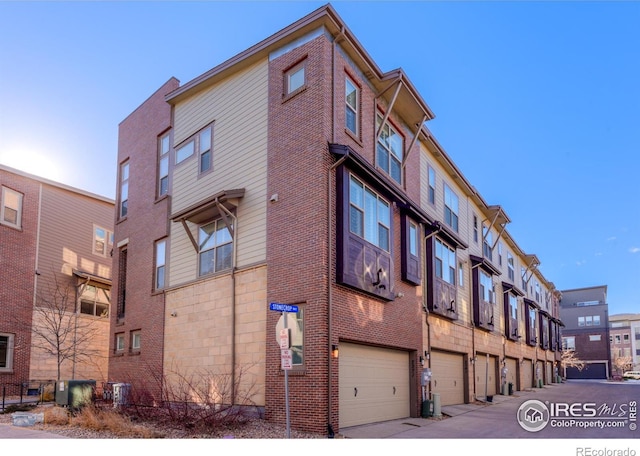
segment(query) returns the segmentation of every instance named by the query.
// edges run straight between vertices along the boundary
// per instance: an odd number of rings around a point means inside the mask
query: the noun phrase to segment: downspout
[[[429,319],[430,313],[428,309],[427,290],[427,272],[428,268],[427,265],[426,244],[428,239],[436,235],[441,231],[441,227],[438,225],[437,229],[422,238],[423,268],[423,276],[422,280],[423,294],[423,309],[425,312],[425,323],[427,327],[427,366],[431,371],[431,329]],[[422,398],[428,400],[431,389],[431,380],[430,377],[427,387],[426,396]]]
[[[231,276],[231,329],[232,333],[231,338],[231,372],[230,393],[231,405],[235,405],[236,384],[235,386],[236,377],[235,373],[236,367],[236,327],[235,323],[236,319],[236,275],[235,275],[237,267],[237,241],[236,237],[237,231],[237,217],[232,213],[221,203],[216,199],[215,203],[218,210],[232,219],[232,229],[229,230],[232,236],[233,244]]]
[[[332,260],[332,247],[334,242],[333,231],[333,222],[332,199],[333,197],[331,173],[346,160],[349,155],[349,149],[347,149],[347,153],[329,168],[327,176],[328,187],[327,190],[328,238],[327,249],[327,266],[328,270],[327,281],[327,297],[328,303],[327,324],[328,337],[327,354],[328,365],[327,412],[327,433],[331,439],[334,435],[334,431],[331,423],[332,411],[332,390],[333,384],[332,377],[333,373],[332,364],[332,339],[333,335],[332,330],[332,279],[333,275]],[[331,125],[332,135],[332,142],[336,142],[335,106],[336,52],[337,41],[344,36],[344,27],[342,27],[340,32],[334,39],[332,45],[332,93],[331,97],[332,107]]]

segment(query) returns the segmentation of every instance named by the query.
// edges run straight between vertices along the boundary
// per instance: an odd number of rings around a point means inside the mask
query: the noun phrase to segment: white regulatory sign
[[[284,370],[288,370],[292,369],[292,350],[288,349],[285,349],[281,350],[281,368]]]

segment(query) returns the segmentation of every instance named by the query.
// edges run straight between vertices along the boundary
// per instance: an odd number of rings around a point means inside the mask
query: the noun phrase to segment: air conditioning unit
[[[76,409],[93,402],[94,398],[96,382],[95,380],[61,380],[56,383],[56,388],[55,399],[57,405]]]

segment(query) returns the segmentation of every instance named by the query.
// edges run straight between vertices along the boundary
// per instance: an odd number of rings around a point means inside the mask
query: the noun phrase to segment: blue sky
[[[500,204],[513,222],[506,227],[524,251],[539,256],[541,272],[561,290],[607,284],[610,313],[640,312],[640,81],[640,2],[469,1],[379,2],[340,1],[331,3],[383,72],[402,67],[437,117],[427,125],[464,174],[489,204]],[[102,195],[114,198],[118,124],[172,75],[185,83],[305,15],[327,2],[168,2],[0,2],[0,162]]]

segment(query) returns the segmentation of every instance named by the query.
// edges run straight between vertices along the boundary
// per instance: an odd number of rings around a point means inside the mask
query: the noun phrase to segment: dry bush
[[[133,424],[129,418],[121,414],[115,410],[105,410],[92,406],[85,406],[72,418],[71,423],[73,425],[96,431],[107,431],[115,435],[126,438],[154,438],[161,437],[151,430],[141,426]]]
[[[44,417],[44,421],[46,424],[61,425],[65,425],[69,423],[70,419],[67,409],[60,407],[48,407],[43,411]]]

